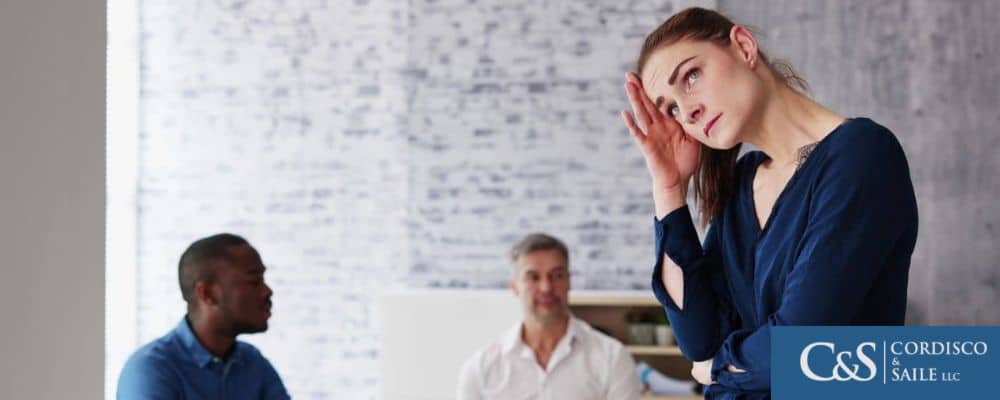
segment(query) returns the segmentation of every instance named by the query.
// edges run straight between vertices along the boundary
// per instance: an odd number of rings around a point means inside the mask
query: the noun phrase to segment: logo
[[[864,342],[859,344],[853,354],[850,350],[837,352],[834,344],[830,342],[814,342],[805,347],[800,355],[800,367],[803,374],[811,380],[821,382],[838,381],[842,382],[852,380],[866,382],[875,378],[877,374],[877,368],[875,362],[864,352],[865,348],[875,353],[877,345],[873,342]],[[818,347],[828,349],[831,354],[835,356],[835,363],[827,376],[822,376],[813,371],[809,364],[810,354]],[[863,376],[858,373],[863,365],[868,373]]]
[[[1000,327],[842,326],[774,326],[771,335],[771,392],[775,399],[839,400],[852,399],[880,399],[937,400],[945,398],[996,398],[997,372],[1000,362]]]

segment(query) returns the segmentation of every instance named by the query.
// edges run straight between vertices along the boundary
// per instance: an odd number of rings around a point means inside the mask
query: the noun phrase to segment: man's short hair
[[[567,246],[561,241],[554,237],[544,233],[534,233],[528,235],[515,244],[512,248],[510,252],[511,261],[516,264],[519,257],[527,253],[542,250],[558,250],[563,256],[568,268],[569,258]]]
[[[179,283],[184,300],[190,304],[194,301],[194,286],[199,281],[213,282],[215,278],[216,272],[211,264],[216,261],[229,261],[233,258],[229,251],[231,247],[245,245],[249,245],[246,239],[237,235],[226,233],[222,233],[203,238],[192,243],[181,255],[178,267],[179,275]]]

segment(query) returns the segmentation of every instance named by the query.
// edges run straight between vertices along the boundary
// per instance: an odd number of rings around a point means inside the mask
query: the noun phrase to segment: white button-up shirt
[[[620,342],[596,330],[581,320],[571,317],[565,335],[560,339],[544,369],[538,365],[533,350],[522,341],[522,326],[520,322],[503,334],[499,340],[476,352],[463,366],[459,377],[458,400],[502,399],[507,400],[632,400],[640,398],[640,386],[632,357]]]

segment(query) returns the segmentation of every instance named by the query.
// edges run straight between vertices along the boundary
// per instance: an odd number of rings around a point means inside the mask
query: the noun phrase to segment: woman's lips
[[[708,137],[710,136],[710,130],[721,116],[721,112],[720,114],[710,121],[708,123],[705,127],[704,130],[705,135]]]

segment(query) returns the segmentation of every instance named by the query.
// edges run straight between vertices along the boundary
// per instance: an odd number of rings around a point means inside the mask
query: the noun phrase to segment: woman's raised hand
[[[657,199],[657,215],[661,217],[661,202],[666,201],[666,206],[672,209],[682,207],[686,202],[687,185],[699,161],[700,149],[699,143],[685,133],[677,121],[659,111],[642,89],[642,83],[635,74],[629,72],[625,86],[635,117],[626,111],[622,111],[622,117],[631,135],[641,150],[654,185],[654,197],[660,192],[670,199]]]

